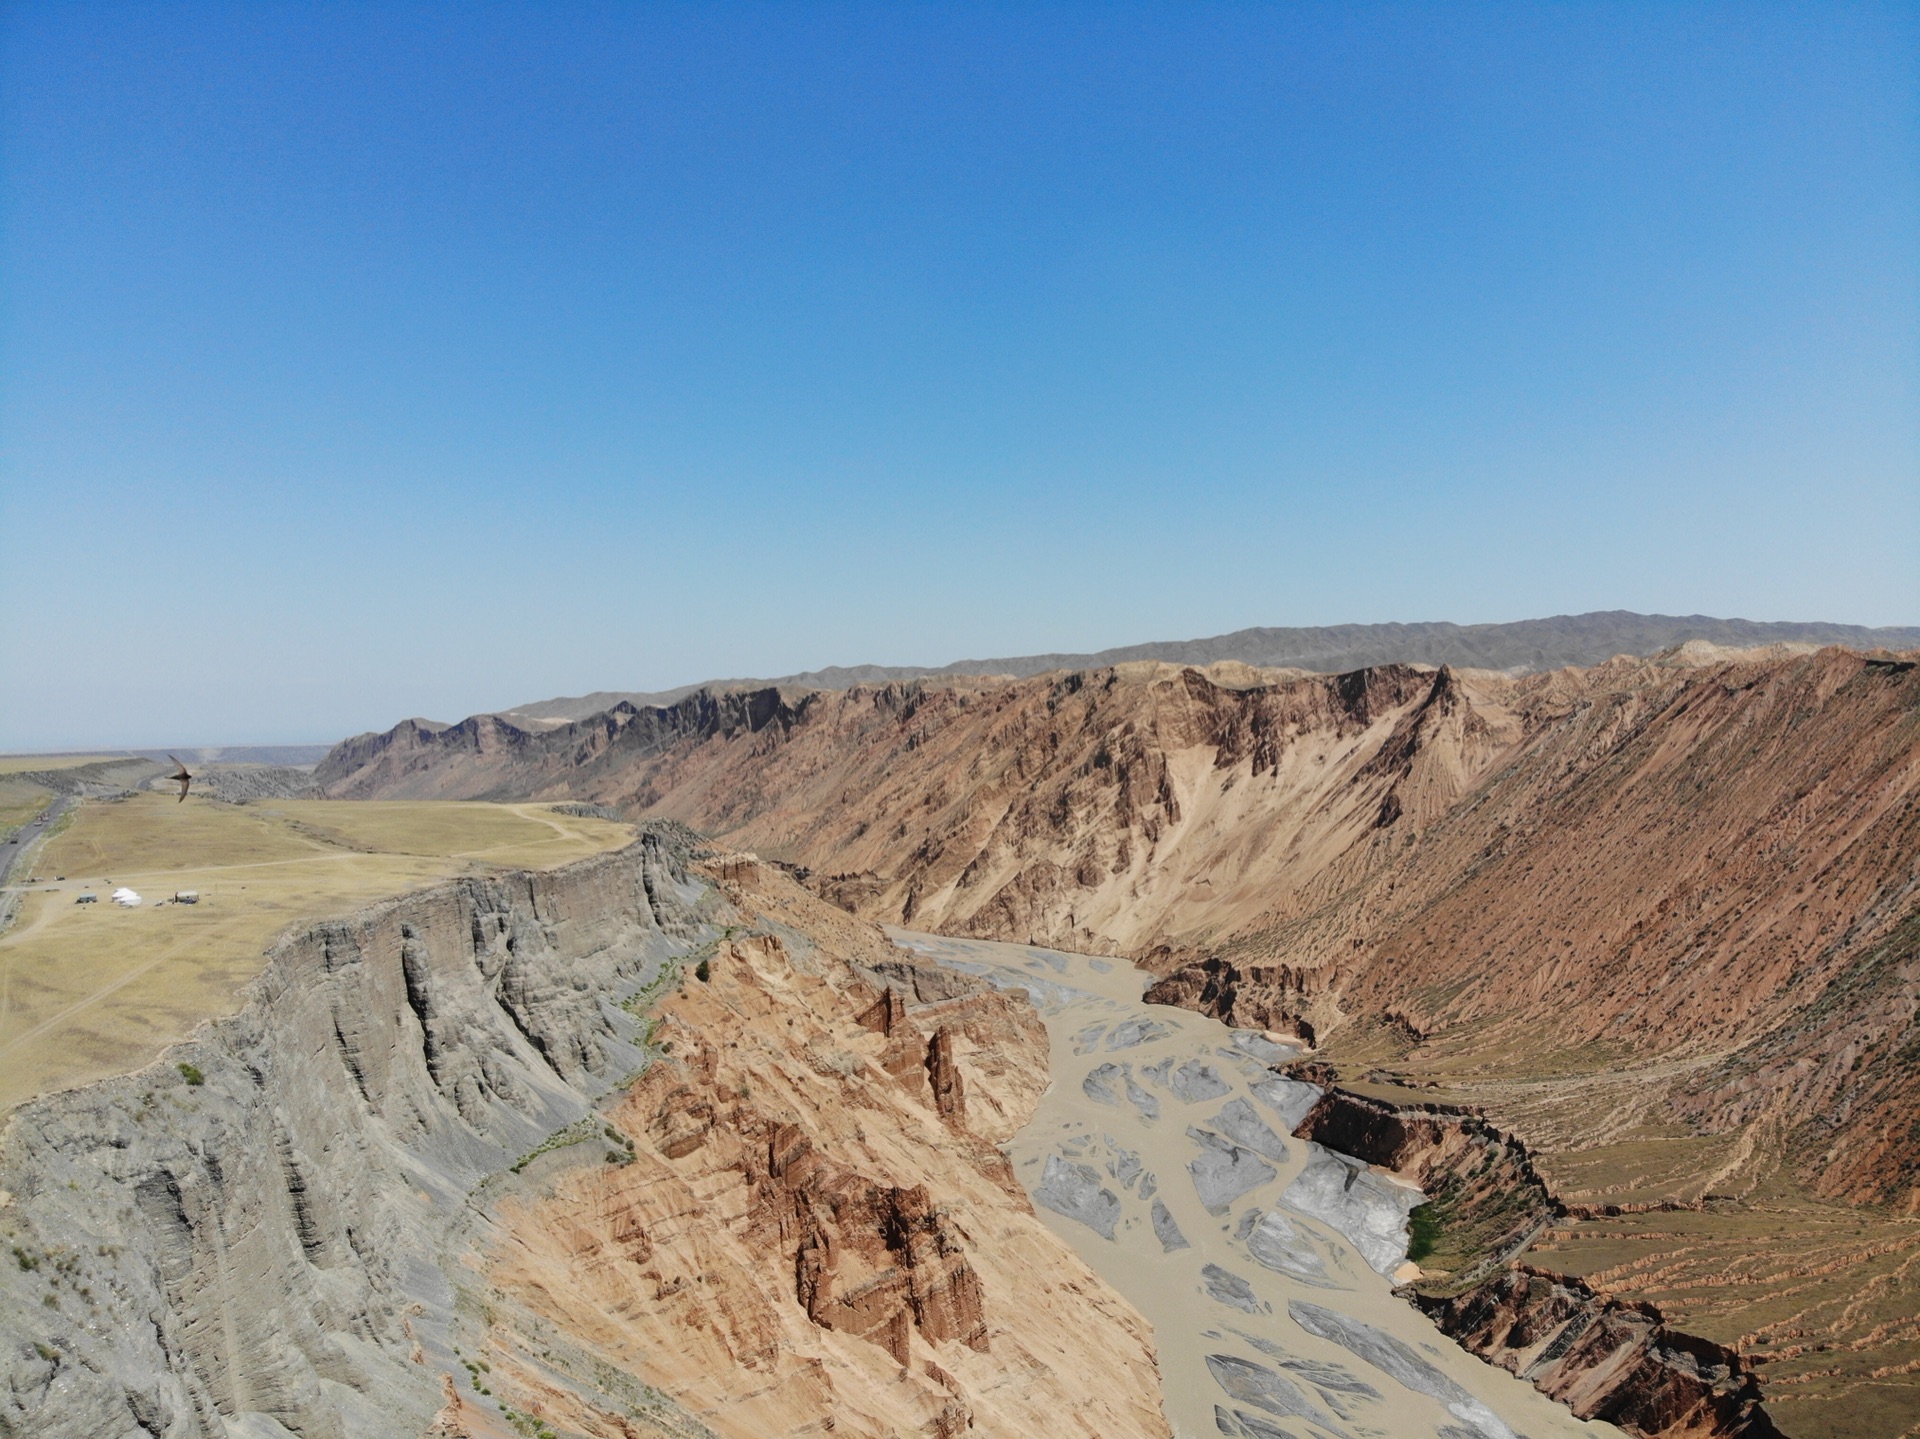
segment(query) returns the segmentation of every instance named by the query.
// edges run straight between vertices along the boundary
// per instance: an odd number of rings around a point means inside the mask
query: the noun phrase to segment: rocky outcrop
[[[0,1158],[1,1224],[18,1262],[1,1272],[0,1432],[128,1439],[225,1435],[235,1427],[343,1438],[423,1432],[444,1403],[454,1294],[432,1260],[474,1185],[573,1120],[639,1057],[628,1020],[607,1000],[639,983],[693,928],[692,888],[676,856],[650,837],[630,849],[551,873],[460,880],[296,933],[278,944],[243,1010],[141,1072],[24,1106],[10,1117]]]
[[[666,1057],[605,1111],[633,1147],[617,1163],[576,1165],[507,1207],[481,1249],[492,1322],[484,1337],[496,1381],[515,1394],[539,1389],[543,1334],[594,1332],[605,1355],[695,1409],[718,1433],[957,1434],[962,1432],[1164,1436],[1151,1343],[1143,1323],[1035,1219],[999,1145],[1025,1121],[1046,1085],[1046,1035],[1030,1006],[963,976],[923,971],[871,930],[797,888],[773,867],[736,855],[711,862],[734,909],[736,933],[711,951],[707,978],[666,995],[657,1010]],[[929,1067],[965,1081],[967,1129],[942,1110]]]
[[[386,733],[359,735],[336,746],[314,770],[314,781],[329,798],[468,798],[504,796],[526,788],[533,775],[563,754],[572,782],[552,786],[553,798],[600,799],[593,778],[630,769],[679,744],[789,730],[811,706],[810,695],[788,696],[772,687],[725,693],[700,691],[667,708],[639,708],[626,702],[557,730],[524,729],[497,715],[476,716],[447,727],[409,719]]]
[[[882,1346],[902,1365],[912,1362],[911,1332],[918,1330],[931,1345],[954,1339],[982,1353],[989,1349],[983,1291],[955,1228],[933,1207],[926,1187],[879,1186],[836,1167],[807,1165],[812,1155],[802,1135],[777,1132],[770,1147],[779,1161],[769,1175],[783,1201],[773,1206],[778,1219],[802,1232],[795,1259],[798,1299],[812,1321],[823,1329],[847,1331]],[[782,1148],[782,1139],[799,1142]]]
[[[1659,1439],[1779,1439],[1780,1433],[1762,1407],[1759,1381],[1738,1353],[1707,1340],[1668,1329],[1656,1307],[1599,1294],[1580,1280],[1517,1265],[1462,1294],[1446,1298],[1422,1296],[1415,1300],[1443,1331],[1475,1353],[1534,1383],[1541,1391],[1568,1405],[1580,1418],[1610,1421],[1632,1434]]]
[[[1433,1104],[1395,1104],[1329,1086],[1304,1117],[1294,1134],[1390,1171],[1420,1188],[1427,1197],[1424,1219],[1434,1247],[1420,1258],[1430,1274],[1421,1282],[1429,1288],[1447,1292],[1474,1281],[1524,1248],[1548,1220],[1565,1212],[1535,1169],[1525,1145],[1468,1110]]]
[[[1145,1002],[1188,1008],[1239,1028],[1275,1032],[1299,1038],[1311,1046],[1315,1041],[1315,1028],[1304,1012],[1316,996],[1327,991],[1330,977],[1323,971],[1312,971],[1281,964],[1236,964],[1214,955],[1194,964],[1184,965],[1151,985],[1144,993]]]
[[[319,798],[320,791],[310,768],[272,765],[235,765],[227,767],[202,767],[195,775],[193,787],[194,793],[233,803],[242,804],[261,800]],[[163,774],[147,782],[147,788],[167,789],[171,785]]]
[[[1443,1268],[1431,1268],[1403,1292],[1464,1347],[1520,1376],[1587,1419],[1604,1419],[1646,1439],[1774,1439],[1779,1432],[1763,1408],[1759,1378],[1736,1350],[1668,1327],[1657,1307],[1596,1292],[1583,1280],[1512,1262],[1548,1221],[1567,1212],[1537,1173],[1524,1144],[1467,1109],[1423,1103],[1397,1104],[1330,1086],[1294,1132],[1391,1171],[1426,1191],[1425,1230]]]
[[[144,1439],[289,1434],[340,1439],[568,1432],[629,1439],[802,1432],[959,1434],[976,1414],[1011,1432],[1077,1405],[1099,1432],[1161,1436],[1150,1340],[1137,1318],[1032,1217],[994,1144],[1045,1084],[1038,1020],[1016,999],[972,991],[906,1010],[890,1039],[855,1023],[880,995],[847,956],[878,963],[899,955],[880,935],[747,862],[697,873],[671,831],[557,872],[454,881],[289,935],[272,953],[243,1010],[141,1072],[24,1106],[11,1116],[0,1155],[0,1228],[13,1258],[0,1273],[0,1434]],[[936,1034],[957,1092],[965,1075],[969,1130],[942,1116],[927,1077]],[[909,1086],[880,1064],[886,1044],[913,1041]],[[686,981],[684,959],[708,935],[711,982]],[[1003,1363],[1023,1374],[1019,1397],[989,1393]],[[747,871],[778,894],[742,910]]]
[[[964,1081],[954,1057],[955,1037],[952,1028],[942,1025],[929,1040],[925,1064],[936,1107],[942,1118],[952,1125],[964,1129],[966,1122]]]

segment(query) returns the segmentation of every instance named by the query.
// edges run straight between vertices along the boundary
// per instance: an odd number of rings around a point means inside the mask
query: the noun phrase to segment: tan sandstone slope
[[[1165,1435],[1150,1333],[1140,1317],[1038,1222],[998,1147],[1027,1119],[1046,1084],[1047,1038],[1031,1007],[973,980],[911,965],[871,927],[836,912],[770,868],[743,857],[709,865],[737,910],[736,927],[705,956],[707,979],[691,978],[659,1004],[657,1037],[669,1052],[607,1110],[607,1120],[633,1144],[631,1162],[571,1166],[528,1197],[507,1201],[478,1258],[494,1317],[481,1336],[495,1388],[515,1407],[596,1432],[543,1375],[538,1335],[554,1331],[589,1340],[596,1352],[674,1398],[720,1435]],[[902,987],[875,988],[854,966],[881,965]]]

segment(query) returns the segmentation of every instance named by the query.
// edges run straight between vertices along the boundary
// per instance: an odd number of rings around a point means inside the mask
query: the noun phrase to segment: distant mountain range
[[[1005,658],[963,660],[940,666],[837,666],[770,679],[712,680],[657,692],[602,691],[520,705],[499,713],[512,720],[561,722],[581,719],[625,702],[644,707],[670,705],[700,690],[774,686],[831,690],[901,679],[988,674],[1023,678],[1053,670],[1098,668],[1129,661],[1156,661],[1201,666],[1221,661],[1334,674],[1388,663],[1418,663],[1522,672],[1598,664],[1620,653],[1644,657],[1693,639],[1741,649],[1779,643],[1839,644],[1863,650],[1920,648],[1920,627],[1877,628],[1817,622],[1773,622],[1609,611],[1496,624],[1467,625],[1427,622],[1292,628],[1254,627],[1210,638],[1142,643],[1090,653],[1055,653]]]

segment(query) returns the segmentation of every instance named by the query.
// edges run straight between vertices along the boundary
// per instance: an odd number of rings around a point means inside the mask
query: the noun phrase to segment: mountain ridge
[[[1155,641],[1083,653],[1052,653],[992,659],[965,659],[940,666],[833,665],[771,679],[714,679],[654,692],[601,691],[522,704],[493,712],[523,722],[562,722],[582,719],[625,701],[638,707],[671,705],[702,689],[805,688],[834,690],[904,679],[991,675],[1025,678],[1055,670],[1083,670],[1142,660],[1198,665],[1233,661],[1264,668],[1298,668],[1330,674],[1396,662],[1524,671],[1598,664],[1620,653],[1644,657],[1695,639],[1736,649],[1783,643],[1840,644],[1859,649],[1920,647],[1920,626],[1878,628],[1825,622],[1782,622],[1650,614],[1614,610],[1472,626],[1443,621],[1301,627],[1251,627],[1215,636],[1175,641]]]

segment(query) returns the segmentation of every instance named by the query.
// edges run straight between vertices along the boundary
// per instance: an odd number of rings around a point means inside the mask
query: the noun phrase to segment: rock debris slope
[[[142,1072],[23,1106],[10,1117],[0,1158],[0,1221],[12,1258],[0,1271],[0,1434],[121,1439],[202,1436],[664,1436],[962,1431],[970,1416],[1018,1433],[1034,1413],[1084,1414],[1087,1433],[1162,1435],[1151,1346],[1137,1317],[1034,1221],[993,1147],[1044,1084],[1044,1051],[1021,1004],[919,974],[871,931],[748,861],[732,864],[725,898],[668,832],[655,830],[630,849],[553,872],[452,882],[290,936],[277,947],[243,1011]],[[894,961],[902,993],[854,966]],[[684,974],[694,951],[709,961],[707,983]]]

